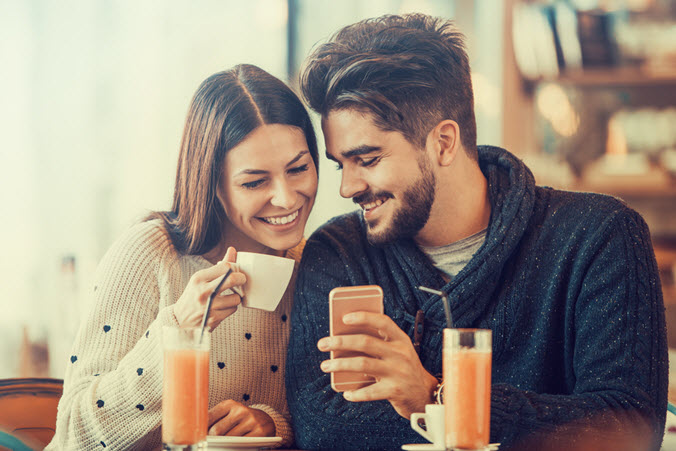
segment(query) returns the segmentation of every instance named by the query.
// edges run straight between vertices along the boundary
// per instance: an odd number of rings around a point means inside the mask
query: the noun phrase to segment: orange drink
[[[184,329],[165,327],[163,331],[164,351],[163,395],[162,406],[162,439],[166,449],[202,449],[206,447],[209,383],[209,347],[210,335],[206,330],[200,344],[200,328]]]
[[[491,331],[475,329],[444,329],[443,367],[446,448],[477,449],[487,446],[489,442],[491,381]]]

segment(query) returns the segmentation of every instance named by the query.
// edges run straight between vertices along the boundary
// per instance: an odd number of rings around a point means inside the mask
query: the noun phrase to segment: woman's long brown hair
[[[316,138],[307,111],[297,96],[282,81],[253,65],[239,65],[229,70],[212,75],[202,83],[191,101],[183,133],[179,155],[172,207],[170,211],[151,213],[145,220],[162,219],[174,245],[180,253],[202,255],[213,249],[222,240],[223,222],[228,219],[217,195],[225,155],[255,129],[263,124],[280,124],[298,127],[303,131],[316,168],[318,168],[318,156]]]

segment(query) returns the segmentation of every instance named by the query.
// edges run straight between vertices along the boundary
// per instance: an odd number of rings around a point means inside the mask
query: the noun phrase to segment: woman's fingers
[[[205,269],[200,270],[194,273],[191,277],[191,283],[195,285],[204,284],[211,282],[215,279],[222,277],[227,271],[230,267],[230,263],[224,262],[222,261],[217,264],[212,266]]]
[[[228,415],[233,406],[237,404],[234,400],[229,399],[221,402],[208,411],[208,424],[210,427],[224,417]]]
[[[236,308],[241,302],[241,298],[235,293],[222,296],[216,296],[212,302],[211,311],[228,310],[226,309]]]
[[[228,247],[224,258],[223,261],[230,262],[235,262],[236,260],[237,252],[234,247]]]
[[[243,286],[246,282],[246,277],[243,273],[239,272],[233,270],[228,276],[219,289],[221,293],[226,290],[235,286]],[[227,273],[228,269],[226,269],[217,277],[211,281],[205,284],[205,293],[207,293],[207,298],[219,284],[223,276]]]
[[[212,332],[216,328],[221,324],[221,322],[231,315],[236,312],[237,308],[231,308],[233,309],[223,310],[210,314],[209,318],[207,321],[207,325]]]
[[[222,321],[237,311],[237,306],[227,309],[217,310],[212,310],[210,313],[209,318],[206,323],[212,328],[212,330],[216,328]]]
[[[209,421],[210,427],[208,431],[209,435],[246,436],[273,436],[275,431],[274,421],[265,412],[251,408],[232,400],[228,400],[220,403],[209,411]]]
[[[209,430],[209,435],[225,435],[230,431],[246,417],[243,414],[242,405],[232,400],[228,400],[223,403],[227,403],[226,407],[223,411],[226,413],[215,412],[214,417],[216,420]]]
[[[215,423],[208,431],[209,435],[230,435],[229,433],[238,423],[239,419],[230,414]]]
[[[249,415],[248,417],[244,418],[225,434],[227,436],[243,436],[251,432],[255,427],[255,423]]]
[[[236,258],[236,248],[229,247],[223,261],[210,267],[196,272],[192,276],[188,285],[174,307],[174,313],[181,326],[196,326],[200,325],[209,298],[217,287],[220,291],[214,296],[207,324],[212,330],[218,326],[221,321],[236,311],[237,307],[241,302],[241,296],[232,294],[232,290],[242,286],[246,283],[246,275],[236,270],[237,266],[233,263]],[[226,280],[222,278],[228,273]]]

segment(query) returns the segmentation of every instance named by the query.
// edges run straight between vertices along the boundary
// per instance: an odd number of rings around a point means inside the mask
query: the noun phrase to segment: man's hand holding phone
[[[332,351],[332,358],[321,363],[321,368],[324,372],[332,373],[332,385],[336,391],[343,391],[335,385],[336,375],[370,376],[374,382],[352,386],[345,384],[344,399],[355,402],[382,400],[388,400],[399,414],[408,419],[412,413],[424,411],[426,404],[433,403],[432,395],[438,380],[424,369],[410,339],[390,318],[382,313],[382,290],[376,287],[380,292],[380,312],[373,311],[373,301],[353,303],[352,308],[347,308],[334,300],[340,298],[332,295],[333,300],[330,304],[331,318],[331,336],[320,339],[317,346],[322,352]],[[345,329],[361,330],[368,333],[335,333],[342,323]],[[360,305],[372,305],[360,311]],[[346,287],[351,289],[368,287]]]

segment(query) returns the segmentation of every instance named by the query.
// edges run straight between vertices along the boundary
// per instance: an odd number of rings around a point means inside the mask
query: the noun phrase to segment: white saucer
[[[282,437],[242,437],[220,436],[210,436],[207,436],[208,450],[217,450],[224,451],[228,450],[259,449],[263,447],[269,447],[277,445],[282,441]]]
[[[406,444],[402,446],[402,449],[408,451],[445,451],[445,448],[438,448],[435,444],[431,443],[425,444]]]
[[[438,447],[432,443],[428,443],[426,444],[406,444],[402,446],[402,449],[406,451],[446,451],[446,449]],[[494,451],[498,450],[500,443],[493,443],[483,448],[475,451]]]

